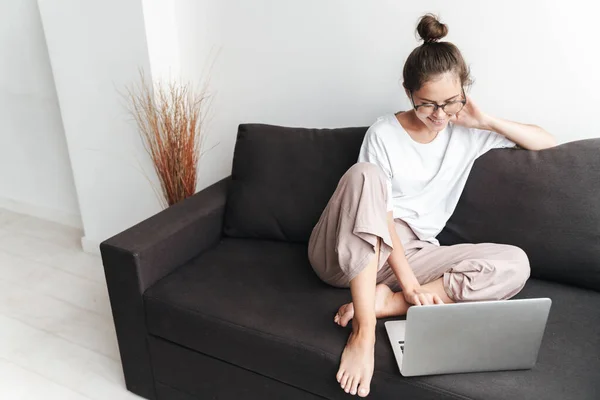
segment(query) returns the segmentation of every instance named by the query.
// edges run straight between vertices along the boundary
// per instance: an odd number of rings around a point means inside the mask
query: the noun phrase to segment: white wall
[[[167,82],[173,80],[180,78],[180,63],[179,42],[176,15],[176,5],[179,0],[142,0],[143,13],[145,30],[151,73],[153,79]]]
[[[223,7],[219,1],[211,0],[175,0],[175,10],[174,15],[178,41],[179,63],[178,65],[181,81],[191,83],[197,91],[207,86],[207,94],[210,98],[210,107],[203,128],[203,141],[198,170],[198,191],[203,188],[230,174],[230,165],[235,134],[232,135],[231,124],[236,116],[224,117],[223,112],[227,112],[228,108],[224,106],[223,101],[227,101],[220,92],[226,85],[220,83],[225,76],[218,70],[221,57],[220,53],[222,41],[221,17],[226,20],[230,17],[223,14]],[[237,68],[243,68],[242,64]]]
[[[418,43],[414,35],[416,20],[425,12],[438,12],[451,29],[448,38],[461,48],[477,81],[471,93],[483,110],[500,117],[541,125],[556,135],[560,142],[600,136],[592,122],[600,77],[594,72],[600,58],[593,24],[583,20],[600,12],[598,2],[527,1],[483,2],[472,0],[453,4],[439,0],[422,2],[331,0],[278,1],[274,0],[113,0],[86,2],[75,0],[38,0],[49,50],[86,237],[84,243],[97,250],[96,244],[160,210],[159,203],[144,173],[156,184],[152,166],[118,92],[137,80],[138,67],[157,76],[181,76],[185,80],[206,78],[207,66],[218,55],[211,77],[213,105],[205,149],[220,144],[202,157],[199,175],[199,190],[230,173],[237,125],[244,122],[259,122],[292,126],[331,127],[370,125],[378,115],[410,107],[401,89],[401,72],[406,57]]]
[[[484,111],[496,116],[539,125],[554,134],[560,142],[600,136],[600,129],[591,121],[595,117],[600,87],[600,75],[596,72],[600,57],[593,18],[600,13],[600,2],[582,1],[511,1],[495,2],[471,0],[458,2],[436,1],[405,2],[389,0],[364,1],[352,0],[319,1],[237,0],[180,0],[177,11],[182,73],[187,76],[196,76],[206,61],[208,51],[212,46],[221,50],[212,76],[213,88],[216,92],[212,129],[213,141],[222,142],[204,158],[203,182],[211,182],[229,173],[237,125],[245,121],[308,127],[368,126],[381,114],[409,108],[410,103],[401,89],[402,70],[406,57],[418,44],[414,32],[418,17],[427,12],[436,12],[449,27],[448,40],[453,42],[462,50],[476,80],[471,94]]]
[[[150,77],[148,47],[146,41],[142,4],[140,0],[114,0],[92,1],[68,0],[38,0],[59,100],[79,201],[85,234],[83,241],[84,248],[89,251],[98,251],[98,243],[161,210],[160,204],[146,175],[156,184],[148,156],[145,152],[135,125],[126,110],[126,103],[121,95],[127,86],[138,81],[140,68]]]
[[[0,1],[0,207],[9,209],[80,227],[81,220],[54,83],[36,0]]]

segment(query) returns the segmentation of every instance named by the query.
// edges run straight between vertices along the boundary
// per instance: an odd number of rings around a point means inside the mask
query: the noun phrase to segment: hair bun
[[[420,18],[420,20],[417,26],[417,32],[422,39],[423,39],[424,43],[429,43],[436,42],[440,39],[446,36],[448,32],[447,26],[439,21],[437,16],[433,14],[426,14]]]

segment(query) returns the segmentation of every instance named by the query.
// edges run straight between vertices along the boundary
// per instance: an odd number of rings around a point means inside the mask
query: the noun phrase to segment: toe
[[[345,392],[348,393],[349,393],[353,383],[354,379],[353,377],[350,377],[347,382],[347,383],[344,388]]]
[[[359,397],[365,397],[369,394],[370,390],[370,380],[363,380],[360,384],[358,389],[358,393]]]
[[[340,384],[342,388],[345,388],[349,377],[347,373],[345,371],[341,379]]]
[[[339,382],[337,383],[341,383],[341,380],[345,371],[342,369],[340,369],[336,375],[336,380]]]
[[[360,380],[357,378],[355,378],[352,383],[350,390],[350,394],[355,395],[356,395],[357,391],[357,388]]]
[[[341,326],[346,327],[353,316],[353,314],[350,309],[344,314],[342,315],[339,322]]]

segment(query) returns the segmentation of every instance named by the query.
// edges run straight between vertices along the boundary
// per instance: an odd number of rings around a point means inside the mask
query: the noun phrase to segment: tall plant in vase
[[[170,206],[196,193],[198,166],[204,142],[206,117],[209,111],[210,101],[206,85],[199,90],[194,90],[191,84],[172,81],[165,83],[159,81],[150,83],[141,72],[139,85],[128,89],[128,103],[130,111],[136,122],[145,147],[150,156],[161,186],[163,207]]]

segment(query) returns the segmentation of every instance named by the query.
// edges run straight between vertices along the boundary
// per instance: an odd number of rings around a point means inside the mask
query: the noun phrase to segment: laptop
[[[470,302],[410,307],[405,320],[387,321],[385,325],[400,372],[404,376],[434,375],[452,373],[530,369],[535,365],[551,305],[550,298]]]

